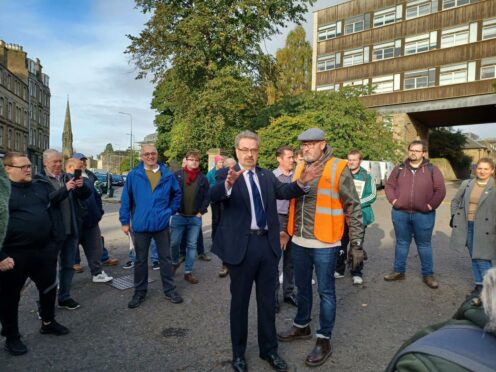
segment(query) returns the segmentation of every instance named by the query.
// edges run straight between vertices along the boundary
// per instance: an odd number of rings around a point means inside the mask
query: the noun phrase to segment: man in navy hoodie
[[[151,239],[155,240],[157,247],[160,263],[160,271],[165,297],[173,303],[181,303],[183,300],[177,292],[172,275],[172,270],[169,231],[169,218],[176,213],[180,206],[182,196],[180,187],[174,176],[163,164],[158,162],[158,153],[156,147],[152,145],[144,145],[141,150],[141,163],[128,174],[121,199],[120,218],[122,231],[129,236],[132,227],[135,237],[135,242],[136,259],[134,277],[135,292],[131,300],[128,304],[128,308],[136,308],[145,300],[148,281],[148,269],[147,265],[148,251]]]

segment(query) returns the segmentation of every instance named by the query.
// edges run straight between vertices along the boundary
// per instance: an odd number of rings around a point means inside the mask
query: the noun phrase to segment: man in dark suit
[[[256,290],[258,321],[258,338],[260,357],[268,362],[276,371],[287,371],[286,362],[278,355],[277,337],[275,327],[275,301],[274,290],[277,278],[277,267],[281,253],[279,237],[279,223],[276,204],[276,199],[288,199],[303,195],[306,184],[315,178],[321,168],[321,164],[316,164],[306,170],[298,182],[286,184],[279,182],[271,171],[256,166],[260,139],[254,132],[242,131],[235,139],[236,154],[239,162],[235,167],[221,170],[216,175],[217,184],[211,188],[211,202],[223,202],[223,214],[215,236],[213,252],[228,266],[231,282],[231,300],[230,317],[233,358],[232,366],[235,371],[247,371],[245,356],[248,328],[248,306],[253,282],[256,282]]]

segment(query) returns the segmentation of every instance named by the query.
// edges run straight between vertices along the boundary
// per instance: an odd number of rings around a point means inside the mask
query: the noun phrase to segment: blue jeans
[[[152,263],[159,262],[159,257],[155,240],[152,237],[151,241],[149,249],[150,249],[150,260]],[[129,251],[128,255],[130,262],[131,260],[134,264],[136,262],[136,258],[135,253],[134,255],[132,251]]]
[[[294,326],[302,328],[311,323],[312,303],[313,296],[312,291],[312,276],[314,267],[316,275],[320,300],[320,310],[319,314],[320,324],[320,328],[317,332],[317,337],[326,338],[331,338],[336,316],[336,305],[335,282],[334,275],[339,247],[327,248],[305,248],[291,242],[292,256],[293,260],[295,284],[297,288],[298,311],[294,320]]]
[[[472,258],[472,269],[475,282],[476,285],[482,285],[484,276],[487,271],[492,268],[492,262],[489,260],[480,259],[476,259]],[[474,221],[468,221],[467,242],[467,247],[469,251],[470,256],[472,257],[473,250],[474,228]]]
[[[408,255],[410,245],[413,237],[415,241],[420,258],[423,276],[429,276],[433,275],[432,233],[435,221],[435,211],[424,213],[420,212],[410,213],[392,208],[392,218],[396,239],[394,270],[395,272],[404,273],[406,270],[406,262]]]
[[[171,248],[172,262],[174,265],[178,265],[180,247],[184,234],[187,242],[186,243],[185,274],[192,272],[196,256],[196,252],[198,236],[201,230],[201,226],[202,222],[201,217],[195,216],[190,216],[174,215],[171,219]]]

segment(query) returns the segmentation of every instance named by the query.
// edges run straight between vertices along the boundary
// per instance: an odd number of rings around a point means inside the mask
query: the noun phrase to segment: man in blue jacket
[[[128,304],[128,308],[136,308],[144,301],[147,292],[148,276],[147,258],[151,239],[155,240],[159,256],[161,276],[165,297],[173,303],[181,303],[183,300],[177,292],[172,275],[172,270],[169,231],[169,218],[176,213],[180,206],[182,196],[180,187],[175,178],[162,163],[158,163],[158,153],[156,147],[152,145],[144,145],[141,150],[141,163],[128,174],[121,199],[120,218],[122,230],[126,235],[130,235],[131,225],[135,236],[135,242],[136,259],[134,275],[135,292],[131,300]]]

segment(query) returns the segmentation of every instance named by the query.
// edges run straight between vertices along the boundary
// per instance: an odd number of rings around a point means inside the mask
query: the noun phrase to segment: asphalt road
[[[192,285],[184,281],[180,269],[175,277],[178,289],[185,300],[183,304],[175,305],[165,300],[162,291],[158,272],[150,270],[150,275],[155,281],[150,284],[147,299],[138,309],[131,310],[126,307],[133,290],[118,290],[107,284],[92,284],[87,266],[84,273],[75,275],[72,296],[83,305],[76,311],[57,310],[57,320],[71,329],[70,335],[59,337],[39,334],[40,323],[35,314],[36,290],[32,284],[23,294],[19,311],[21,334],[30,351],[25,356],[13,357],[0,350],[0,371],[64,371],[68,370],[95,371],[229,371],[231,357],[229,331],[229,278],[221,279],[216,275],[221,263],[215,258],[210,262],[197,261],[194,271],[200,280],[200,284]],[[470,263],[467,251],[449,250],[449,201],[456,190],[456,185],[449,184],[446,200],[438,210],[433,240],[436,275],[440,282],[440,288],[436,290],[428,289],[421,280],[419,260],[414,243],[411,248],[405,281],[389,283],[383,281],[383,275],[391,270],[394,253],[394,237],[390,216],[390,207],[382,194],[374,205],[376,221],[367,231],[365,244],[369,257],[364,270],[365,285],[361,288],[353,287],[349,275],[337,281],[337,318],[332,340],[334,349],[332,357],[318,370],[351,371],[382,371],[399,346],[419,329],[450,317],[472,287]],[[122,264],[127,260],[128,242],[120,230],[117,211],[120,204],[105,202],[106,213],[100,226],[112,255],[120,259]],[[309,370],[304,364],[305,355],[313,348],[315,340],[280,343],[279,350],[293,371]],[[258,356],[255,300],[253,296],[250,307],[248,348],[246,355],[250,370],[264,371],[271,369]],[[283,329],[290,326],[296,309],[284,303],[277,319],[277,329]],[[115,278],[132,273],[119,266],[104,269]],[[315,294],[312,329],[318,328],[318,298]],[[210,246],[210,232],[205,232],[206,244]],[[209,231],[209,215],[203,221]]]

